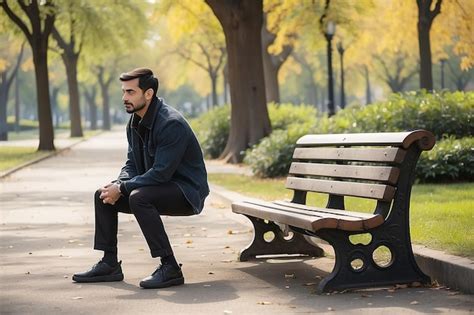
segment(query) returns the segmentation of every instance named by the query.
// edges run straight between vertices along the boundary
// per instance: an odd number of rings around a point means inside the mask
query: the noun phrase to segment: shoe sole
[[[117,274],[115,275],[98,276],[96,277],[85,278],[74,276],[73,275],[72,280],[79,283],[84,283],[103,282],[108,282],[121,281],[125,278],[123,274]]]
[[[182,278],[178,278],[172,279],[166,282],[154,283],[143,282],[143,281],[139,283],[140,287],[141,287],[145,289],[150,289],[165,288],[167,287],[180,285],[184,284],[184,277],[180,277]]]

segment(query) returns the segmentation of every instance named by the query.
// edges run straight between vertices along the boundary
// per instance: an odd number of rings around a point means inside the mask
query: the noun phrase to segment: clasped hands
[[[101,193],[100,196],[104,204],[109,204],[114,205],[120,197],[121,196],[120,185],[115,183],[110,183],[100,188]]]

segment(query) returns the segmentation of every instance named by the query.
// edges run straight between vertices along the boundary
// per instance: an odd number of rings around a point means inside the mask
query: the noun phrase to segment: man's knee
[[[149,197],[144,191],[139,188],[137,188],[132,191],[129,196],[129,205],[132,212],[132,213],[136,213],[140,211],[142,208],[150,203]]]
[[[94,200],[97,201],[101,201],[100,197],[101,193],[101,189],[97,189],[95,192],[94,196]]]

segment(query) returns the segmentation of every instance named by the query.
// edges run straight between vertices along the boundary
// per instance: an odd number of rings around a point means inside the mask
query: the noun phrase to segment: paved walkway
[[[202,214],[194,217],[164,218],[177,257],[183,264],[186,281],[184,286],[155,290],[143,290],[138,287],[138,282],[153,271],[157,263],[150,256],[144,239],[133,216],[125,215],[120,216],[119,255],[123,261],[124,282],[83,285],[71,283],[71,274],[87,269],[100,258],[100,253],[92,250],[94,223],[92,196],[96,188],[116,177],[125,156],[126,148],[123,131],[105,133],[76,145],[72,149],[28,167],[0,180],[0,314],[146,314],[150,313],[173,314],[277,314],[319,313],[392,314],[441,313],[468,314],[474,312],[474,297],[440,287],[432,288],[382,289],[341,294],[315,295],[313,291],[319,279],[332,269],[333,260],[329,258],[313,259],[271,259],[249,262],[237,262],[237,252],[250,241],[252,234],[240,216],[232,214],[228,206],[211,195]]]

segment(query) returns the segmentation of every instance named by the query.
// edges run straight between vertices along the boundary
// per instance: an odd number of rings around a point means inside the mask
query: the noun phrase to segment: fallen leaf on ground
[[[420,303],[417,301],[413,301],[409,303],[411,304],[409,305],[416,305]]]
[[[313,282],[309,282],[309,283],[302,284],[305,286],[312,286],[317,284]]]
[[[271,303],[272,302],[264,301],[260,301],[262,302],[258,302],[257,304],[262,305],[270,305]]]
[[[74,300],[79,300],[84,298],[82,297],[79,296],[71,298]]]
[[[209,272],[207,273],[211,275],[215,273],[211,271],[209,271]]]
[[[192,240],[188,240],[187,239],[186,244],[190,244],[194,242]]]

